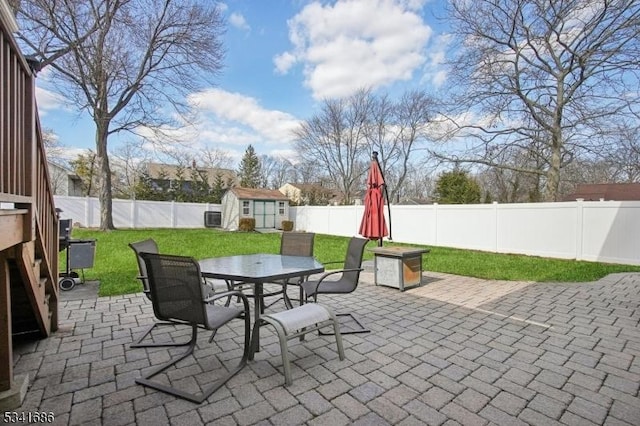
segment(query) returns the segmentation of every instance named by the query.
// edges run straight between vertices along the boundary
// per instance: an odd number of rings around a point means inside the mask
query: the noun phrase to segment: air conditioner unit
[[[222,218],[221,216],[221,212],[213,211],[205,211],[204,214],[204,223],[205,227],[221,227]]]

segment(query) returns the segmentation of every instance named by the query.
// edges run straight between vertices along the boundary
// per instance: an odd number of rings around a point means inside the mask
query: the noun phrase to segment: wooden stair
[[[56,292],[52,290],[52,284],[46,274],[41,267],[42,259],[37,258],[34,248],[35,244],[32,242],[17,245],[14,249],[14,256],[10,261],[12,320],[12,334],[13,338],[30,336],[39,338],[49,336],[52,331],[52,319],[54,315],[53,306],[53,301],[57,300]]]
[[[0,82],[0,115],[2,123],[0,134],[0,412],[18,408],[22,403],[28,384],[28,377],[13,375],[13,339],[20,336],[47,337],[57,329],[58,315],[58,218],[55,207],[35,96],[35,74],[12,34],[19,29],[11,8],[0,7]]]

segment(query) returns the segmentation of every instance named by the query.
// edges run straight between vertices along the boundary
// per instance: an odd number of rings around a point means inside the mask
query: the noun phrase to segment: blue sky
[[[194,149],[205,146],[218,148],[227,152],[237,161],[250,143],[254,146],[258,155],[272,155],[295,159],[292,131],[299,123],[316,113],[323,99],[349,96],[360,88],[366,87],[395,96],[408,89],[436,90],[447,80],[441,64],[448,45],[443,26],[435,17],[443,15],[442,0],[348,0],[326,1],[278,0],[228,0],[219,4],[228,23],[224,44],[227,52],[222,72],[216,80],[216,86],[191,94],[189,99],[200,119],[195,127],[181,132],[184,143]],[[42,126],[53,131],[69,155],[74,155],[80,149],[95,149],[93,124],[90,119],[64,107],[64,101],[48,90],[47,73],[44,69],[37,79],[38,89],[37,93]],[[115,150],[129,135],[109,140],[109,151]]]

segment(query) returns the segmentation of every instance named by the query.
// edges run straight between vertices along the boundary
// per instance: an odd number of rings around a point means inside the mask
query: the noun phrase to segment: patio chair
[[[299,232],[283,232],[281,237],[280,254],[290,256],[313,256],[313,246],[315,233]],[[282,297],[268,304],[263,304],[261,314],[264,314],[264,309],[270,307],[282,299],[288,309],[294,308],[287,293],[287,286],[292,285],[299,286],[300,282],[304,281],[307,277],[300,277],[300,278],[270,283],[264,283],[272,286],[271,290],[265,287],[263,295],[263,298],[282,295]],[[231,284],[236,289],[244,289],[252,286],[242,282],[236,282]],[[302,290],[300,287],[300,304],[302,304],[303,298]],[[247,294],[250,299],[254,295]],[[274,290],[273,285],[277,286]]]
[[[356,290],[359,281],[360,273],[363,269],[361,266],[363,257],[364,249],[368,241],[367,239],[352,237],[349,242],[343,269],[328,272],[324,274],[317,280],[310,280],[300,283],[305,295],[305,300],[312,298],[315,303],[319,294],[347,294]],[[342,317],[350,317],[359,327],[351,330],[341,330],[341,334],[346,334],[365,333],[370,331],[357,319],[353,313],[339,313],[335,316]],[[336,280],[325,279],[332,276],[340,274],[340,278]],[[333,334],[331,333],[325,333],[319,331],[320,334]]]
[[[250,335],[250,316],[248,300],[240,291],[227,291],[203,299],[202,286],[203,281],[199,265],[193,258],[180,256],[155,254],[142,252],[140,255],[145,263],[150,296],[155,315],[159,320],[191,325],[192,331],[187,350],[182,354],[153,369],[150,373],[136,380],[136,383],[194,402],[199,403],[205,400],[245,366],[249,357]],[[236,318],[244,320],[244,346],[242,358],[236,367],[229,368],[223,367],[224,374],[200,393],[190,393],[168,385],[164,382],[154,381],[150,379],[192,354],[196,345],[198,327],[214,331]],[[242,302],[241,307],[216,305],[212,302],[219,299],[237,296]],[[209,381],[197,380],[203,384]]]
[[[143,291],[149,300],[151,300],[146,267],[145,263],[140,255],[142,252],[155,254],[159,253],[157,243],[152,238],[128,244],[135,253],[138,265],[139,273],[137,277],[141,282],[143,287]],[[142,343],[152,332],[156,327],[168,325],[173,326],[180,324],[172,321],[154,322],[135,342],[129,346],[132,348],[159,347],[176,347],[189,345],[189,341],[183,342],[144,343]],[[213,295],[217,289],[211,286],[204,287],[206,295],[209,296]],[[224,291],[231,290],[225,284]],[[231,300],[227,299],[227,307]],[[211,336],[211,341],[214,337],[215,334]]]
[[[139,274],[137,277],[141,282],[143,287],[143,291],[146,297],[151,301],[146,265],[140,254],[144,252],[158,254],[158,246],[154,239],[146,239],[146,240],[130,243],[129,247],[135,252],[138,265]],[[168,325],[174,326],[177,323],[168,321],[164,321],[162,322],[155,322],[144,332],[136,342],[130,345],[131,348],[160,347],[167,347],[184,346],[189,344],[189,342],[182,342],[178,343],[174,342],[162,343],[141,343],[156,327]]]
[[[302,256],[309,257],[313,256],[315,233],[305,232],[283,232],[281,237],[280,254],[288,256]],[[306,277],[299,277],[299,278],[287,280],[282,283],[284,287],[283,294],[284,302],[288,309],[294,308],[287,293],[287,286],[291,285],[299,288],[299,296],[298,300],[300,305],[302,305],[304,294],[300,284],[308,278]]]

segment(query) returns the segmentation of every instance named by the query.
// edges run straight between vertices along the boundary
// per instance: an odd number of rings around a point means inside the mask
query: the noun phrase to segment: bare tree
[[[325,100],[319,113],[301,124],[295,133],[297,148],[303,158],[312,158],[324,166],[332,185],[343,194],[343,202],[348,205],[352,202],[365,172],[368,161],[363,155],[366,151],[367,145],[365,138],[366,123],[370,113],[370,106],[371,97],[367,90],[362,90],[348,98],[336,100]]]
[[[231,156],[229,152],[224,150],[217,147],[205,146],[199,150],[199,163],[206,167],[210,168],[227,169],[231,169],[233,165],[233,161]]]
[[[223,51],[220,37],[225,27],[217,3],[192,0],[139,0],[96,0],[74,1],[50,0],[24,0],[19,3],[18,18],[21,22],[20,40],[40,58],[43,67],[50,66],[56,89],[80,111],[87,111],[92,117],[96,127],[95,137],[101,207],[100,229],[113,229],[111,174],[108,153],[108,137],[120,131],[135,131],[143,127],[158,131],[171,121],[158,112],[169,104],[182,114],[186,111],[186,104],[181,101],[186,93],[211,83],[210,79],[219,71],[222,65]]]
[[[640,126],[635,128],[628,126],[620,126],[618,136],[619,143],[614,151],[608,159],[614,171],[613,181],[617,182],[628,183],[640,182]]]
[[[403,186],[411,165],[411,157],[422,142],[428,138],[426,130],[435,114],[436,106],[435,100],[423,91],[413,90],[404,93],[397,102],[392,102],[387,95],[372,97],[370,114],[366,131],[366,136],[371,151],[378,151],[381,166],[385,177],[390,199],[395,201],[401,193]]]
[[[113,181],[114,193],[123,197],[135,198],[135,189],[137,181],[146,169],[146,163],[149,159],[149,155],[147,151],[141,148],[140,144],[130,140],[120,147],[113,151],[113,168],[116,178],[116,182]]]
[[[322,166],[316,161],[312,159],[305,159],[296,164],[292,171],[291,181],[296,183],[309,184],[316,183],[322,181],[328,181],[326,172]]]
[[[610,144],[611,123],[628,115],[638,117],[640,72],[640,3],[635,0],[606,0],[595,2],[591,0],[480,0],[472,2],[465,0],[451,0],[450,7],[454,34],[460,42],[452,68],[453,85],[461,95],[455,98],[456,107],[450,117],[457,127],[456,135],[477,141],[457,161],[468,161],[538,175],[544,185],[544,200],[557,200],[562,169],[581,154],[597,155]],[[503,150],[515,148],[535,156],[534,167],[502,163]],[[469,118],[469,112],[475,114],[474,123],[464,122],[460,117]]]
[[[281,187],[291,179],[293,175],[293,166],[290,161],[281,157],[278,157],[263,155],[260,160],[261,164],[262,182],[262,186],[265,188],[277,189]]]
[[[52,129],[43,129],[42,134],[45,149],[47,160],[59,165],[65,165],[67,162],[64,157],[64,146],[60,142],[57,136]]]
[[[403,202],[402,198],[414,198],[422,200],[426,200],[432,196],[435,180],[433,176],[433,169],[430,167],[421,166],[421,167],[410,165],[408,169],[407,176],[400,190],[396,192],[395,198],[390,198],[392,202]]]

